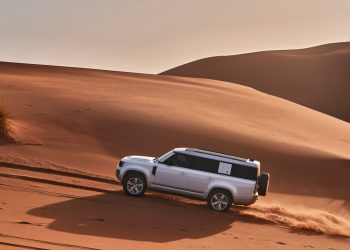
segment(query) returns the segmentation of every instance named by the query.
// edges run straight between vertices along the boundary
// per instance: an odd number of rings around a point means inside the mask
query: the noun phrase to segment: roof
[[[253,162],[255,161],[247,158],[238,157],[221,153],[217,152],[211,151],[195,148],[175,148],[174,151],[179,152],[192,152],[205,154],[214,156],[226,158],[238,161],[247,162]]]

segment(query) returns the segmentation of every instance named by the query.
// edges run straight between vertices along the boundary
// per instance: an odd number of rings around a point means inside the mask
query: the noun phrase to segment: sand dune
[[[337,247],[341,249],[349,243],[349,187],[348,177],[350,173],[350,125],[346,122],[276,97],[240,85],[212,80],[58,67],[5,63],[0,63],[0,98],[10,115],[16,143],[3,142],[0,146],[0,209],[2,213],[0,220],[6,231],[0,231],[0,244],[55,249],[109,249],[117,244],[136,249],[153,249],[161,242],[164,249],[209,247],[216,248],[225,248],[234,241],[237,248],[253,249],[263,242],[268,249],[276,249],[282,245],[287,249],[314,247]],[[262,162],[262,170],[272,173],[271,193],[250,208],[233,208],[230,213],[223,215],[209,211],[203,202],[165,194],[149,193],[143,199],[131,199],[122,195],[121,186],[113,183],[115,166],[120,158],[128,154],[159,155],[172,148],[180,146],[193,146],[258,159]],[[310,244],[310,237],[318,237]]]
[[[216,81],[186,78],[160,76],[54,67],[1,63],[1,97],[12,115],[14,128],[17,138],[24,145],[2,147],[1,161],[11,161],[22,164],[67,166],[113,176],[113,170],[118,158],[131,154],[159,155],[176,146],[190,146],[210,149],[261,160],[263,169],[271,172],[274,179],[271,191],[308,194],[340,198],[349,197],[347,177],[350,172],[349,163],[350,128],[349,124],[284,100],[239,85]]]
[[[182,65],[161,73],[163,75],[169,75],[205,78],[226,81],[240,84],[254,88],[263,92],[289,100],[341,119],[350,123],[350,99],[347,97],[350,90],[349,84],[350,78],[349,70],[350,66],[350,42],[328,44],[305,49],[291,50],[268,51],[229,56],[222,56],[206,58]]]

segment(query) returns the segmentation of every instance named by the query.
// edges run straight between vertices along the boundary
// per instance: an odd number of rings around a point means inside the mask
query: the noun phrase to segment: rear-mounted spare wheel
[[[268,192],[269,182],[270,177],[269,173],[263,173],[259,176],[258,183],[258,194],[261,196],[266,196],[267,192]]]

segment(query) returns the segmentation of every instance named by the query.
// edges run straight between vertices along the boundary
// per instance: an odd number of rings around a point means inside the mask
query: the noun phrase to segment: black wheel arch
[[[123,177],[123,181],[129,176],[127,175],[134,174],[139,174],[143,176],[143,177],[146,181],[147,184],[147,178],[145,174],[141,171],[137,170],[127,170],[127,172],[125,173]]]
[[[233,192],[229,189],[224,187],[213,187],[208,193],[206,198],[208,198],[212,192],[216,191],[223,190],[229,193],[231,196],[232,201],[234,202],[234,196]]]
[[[233,203],[234,205],[233,199],[233,195],[231,191],[227,188],[223,187],[224,188],[218,187],[214,187],[216,188],[211,189],[207,197],[207,206],[212,209],[221,212],[225,212],[229,211],[232,205]],[[211,201],[213,195],[215,195],[215,193],[222,193],[230,197],[227,197],[228,201],[228,204],[222,209],[218,210],[215,208],[214,207]]]

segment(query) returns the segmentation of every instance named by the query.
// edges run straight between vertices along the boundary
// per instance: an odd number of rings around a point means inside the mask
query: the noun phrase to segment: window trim
[[[259,173],[259,168],[248,166],[248,165],[231,162],[214,159],[185,153],[173,151],[173,154],[166,159],[161,162],[159,162],[167,166],[172,166],[190,170],[194,171],[198,171],[203,173],[213,174],[230,177],[243,179],[244,180],[257,181],[257,180]],[[214,161],[217,166],[216,166],[218,169],[220,162],[221,162],[233,165],[232,166],[231,173],[229,174],[219,173],[217,170],[209,171],[202,169],[194,168],[192,164],[195,162],[195,158],[201,159],[207,161]],[[189,159],[189,162],[187,162],[188,166],[170,165],[164,163],[172,157],[174,157],[177,155],[183,155]],[[235,169],[236,167],[241,168],[241,167],[254,169],[255,171],[254,178],[249,172],[248,177],[248,178],[241,175],[232,175],[235,174]]]

